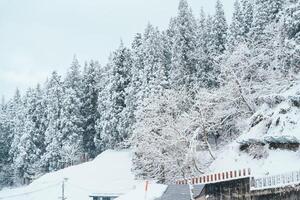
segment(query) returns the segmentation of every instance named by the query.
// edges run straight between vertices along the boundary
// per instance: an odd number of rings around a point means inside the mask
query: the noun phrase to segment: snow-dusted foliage
[[[120,47],[114,52],[111,58],[106,76],[106,80],[105,84],[107,84],[99,94],[99,99],[98,97],[99,104],[98,111],[100,114],[100,118],[98,122],[97,129],[97,140],[98,149],[116,148],[118,144],[128,138],[129,134],[130,122],[131,118],[127,118],[126,107],[126,101],[127,97],[126,92],[130,84],[131,70],[132,61],[131,54],[130,50],[121,43]]]
[[[99,89],[98,85],[100,81],[101,74],[100,68],[98,63],[91,61],[90,63],[85,65],[82,77],[82,105],[81,109],[82,117],[83,138],[83,149],[90,157],[94,157],[97,155],[97,151],[94,139],[96,135],[96,123],[100,116],[97,110],[98,104],[98,99]]]
[[[300,142],[299,129],[299,117],[300,115],[299,104],[300,87],[299,80],[294,80],[284,86],[283,84],[280,92],[265,96],[260,100],[264,102],[248,120],[248,123],[242,134],[233,142],[219,152],[218,157],[211,166],[211,170],[227,170],[234,166],[238,168],[249,167],[251,168],[254,176],[260,176],[269,174],[273,175],[291,171],[297,170],[300,162],[299,151]],[[274,101],[270,101],[270,99],[274,99]],[[293,163],[292,165],[286,163]]]
[[[160,30],[149,23],[144,32],[136,34],[130,48],[122,44],[112,54],[107,65],[100,67],[98,63],[93,61],[86,62],[83,70],[75,57],[65,77],[53,72],[44,84],[27,90],[23,97],[18,90],[14,97],[1,104],[0,115],[0,184],[23,183],[34,178],[41,173],[57,170],[66,166],[92,158],[108,148],[132,148],[133,152],[134,169],[138,177],[154,179],[164,182],[170,182],[175,179],[204,173],[213,161],[217,162],[225,144],[239,137],[242,150],[255,159],[269,158],[274,155],[268,148],[286,148],[295,149],[296,145],[277,145],[281,141],[290,142],[299,140],[295,131],[298,126],[299,91],[289,96],[284,93],[292,88],[298,76],[300,60],[300,5],[298,0],[236,0],[231,24],[227,24],[221,0],[216,1],[215,13],[208,15],[202,10],[198,19],[193,13],[186,0],[180,0],[177,15],[170,20],[169,27],[165,30]],[[249,130],[254,132],[258,129],[264,133],[262,138],[240,138],[242,132]],[[267,135],[272,130],[283,135]],[[268,112],[280,104],[277,111]],[[291,132],[283,133],[290,126]]]

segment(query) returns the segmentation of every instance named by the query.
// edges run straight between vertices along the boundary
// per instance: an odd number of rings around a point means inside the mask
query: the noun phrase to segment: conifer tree
[[[62,165],[61,153],[63,136],[61,128],[62,101],[63,97],[63,84],[61,80],[61,76],[56,72],[54,71],[49,79],[46,84],[45,93],[45,100],[46,109],[45,113],[46,117],[45,119],[46,125],[45,138],[45,142],[46,150],[42,157],[41,165],[45,171],[52,171],[60,169]]]
[[[83,129],[83,144],[84,152],[88,153],[91,158],[95,157],[99,152],[96,151],[96,146],[94,140],[96,133],[96,123],[100,117],[97,109],[98,105],[98,100],[99,90],[98,86],[99,80],[99,75],[100,71],[98,63],[92,61],[86,65],[83,72],[82,85],[82,113],[84,122]]]
[[[178,11],[178,15],[172,23],[173,27],[172,27],[174,34],[171,39],[172,39],[172,59],[170,77],[172,83],[176,88],[181,89],[181,88],[188,89],[192,87],[195,81],[196,69],[196,63],[197,65],[195,53],[196,45],[196,21],[192,13],[191,9],[190,9],[186,0],[181,0],[179,4]]]
[[[283,4],[283,0],[256,0],[254,1],[253,14],[253,20],[251,30],[252,43],[255,45],[265,44],[264,42],[265,34],[264,30],[265,30],[267,26],[278,19],[278,15],[282,9]]]
[[[21,179],[23,175],[23,172],[19,170],[16,166],[18,163],[18,156],[21,152],[22,153],[20,148],[19,147],[21,140],[22,134],[24,131],[25,120],[24,103],[20,94],[20,91],[17,89],[13,99],[12,102],[10,113],[11,120],[12,126],[11,124],[12,130],[12,140],[11,147],[9,152],[10,156],[11,161],[12,159],[12,164],[14,172],[14,183],[18,184],[19,183],[21,182]]]
[[[62,143],[63,147],[61,151],[63,155],[61,156],[64,162],[68,163],[72,163],[77,160],[82,156],[83,152],[83,117],[81,112],[82,104],[81,100],[82,96],[82,80],[80,72],[80,66],[75,56],[70,68],[64,81],[63,86],[64,93],[62,97],[62,106],[60,119],[61,123]]]
[[[299,72],[300,60],[300,28],[300,15],[299,11],[300,7],[300,2],[291,0],[288,5],[284,10],[283,15],[281,21],[283,21],[282,25],[283,37],[286,38],[285,42],[286,54],[283,58],[285,59],[284,64],[285,62],[285,67],[282,69],[286,72],[290,70],[292,70],[296,72]]]
[[[239,0],[236,0],[234,4],[234,10],[231,25],[230,23],[229,31],[228,46],[231,51],[241,42],[244,41],[245,37],[245,35],[244,35],[246,31],[245,30],[244,19],[242,14],[242,10],[240,5]]]
[[[227,30],[228,28],[224,11],[223,6],[220,0],[217,0],[217,2],[215,8],[215,14],[213,18],[212,30],[213,40],[213,49],[212,49],[215,56],[217,56],[221,54],[225,51],[227,42]]]
[[[244,34],[243,34],[249,41],[249,33],[251,29],[253,21],[253,1],[251,0],[242,0],[240,6],[241,4],[241,13],[243,21],[243,27],[244,25],[243,31],[244,29]]]
[[[98,144],[98,149],[115,148],[121,142],[127,139],[130,134],[129,129],[129,125],[128,120],[131,120],[125,118],[126,114],[125,112],[126,104],[126,91],[130,83],[132,61],[131,54],[130,50],[125,47],[122,42],[120,47],[114,52],[108,65],[109,69],[107,78],[108,78],[107,84],[106,84],[104,89],[100,92],[98,102],[99,102],[99,106],[98,110],[101,116],[99,121],[97,130],[98,130],[97,137],[99,141]]]
[[[12,181],[13,170],[11,166],[12,162],[12,161],[9,154],[11,146],[12,140],[12,132],[11,127],[12,129],[10,122],[11,120],[9,116],[9,103],[5,103],[4,99],[3,101],[0,108],[0,187],[5,186],[11,185],[13,180]]]
[[[18,149],[15,155],[13,164],[15,171],[16,175],[20,178],[32,179],[40,170],[39,167],[39,163],[41,156],[44,151],[44,126],[42,120],[43,113],[44,111],[41,104],[41,93],[39,85],[36,90],[29,88],[24,97],[24,128],[20,136],[19,140]]]
[[[143,61],[144,65],[143,74],[142,80],[143,80],[142,88],[142,92],[146,93],[145,96],[150,93],[159,90],[167,84],[167,77],[166,66],[164,62],[163,63],[164,57],[164,53],[162,43],[162,38],[161,34],[158,29],[149,24],[146,29],[144,34],[143,41],[143,46],[144,56]]]

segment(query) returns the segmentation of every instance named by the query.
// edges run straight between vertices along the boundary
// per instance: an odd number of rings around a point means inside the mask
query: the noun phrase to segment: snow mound
[[[68,199],[77,200],[90,200],[89,195],[93,193],[105,193],[124,194],[136,188],[136,184],[140,184],[140,181],[135,180],[134,175],[131,171],[132,166],[131,157],[132,159],[131,152],[126,150],[122,151],[115,151],[109,150],[104,152],[92,161],[60,170],[56,172],[46,174],[33,182],[29,185],[24,187],[12,189],[5,189],[0,192],[0,199],[23,200],[50,200],[57,199],[62,196],[61,193],[62,183],[63,179],[67,179],[65,183],[65,195]]]
[[[267,96],[261,97],[260,100],[262,103],[259,110],[249,119],[249,128],[235,141],[226,146],[218,155],[217,159],[212,164],[210,167],[210,171],[216,172],[216,171],[237,169],[248,168],[252,168],[252,173],[256,176],[261,176],[271,174],[278,174],[300,169],[300,153],[298,149],[300,142],[300,83],[298,82],[290,86],[279,94],[275,94]],[[242,149],[243,144],[247,150]]]
[[[145,194],[145,185],[146,184],[142,183],[138,185],[137,185],[136,189],[131,191],[128,193],[116,199],[117,200],[140,200],[145,199],[150,200],[154,200],[162,196],[167,187],[168,186],[154,183],[149,183],[148,188],[147,194]]]

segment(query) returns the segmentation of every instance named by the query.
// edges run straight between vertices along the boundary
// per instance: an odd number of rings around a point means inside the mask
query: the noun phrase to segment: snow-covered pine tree
[[[253,0],[242,0],[241,3],[241,13],[243,21],[243,27],[244,25],[243,31],[244,29],[244,34],[242,35],[246,36],[247,39],[249,39],[249,33],[251,29],[253,21]]]
[[[125,102],[126,106],[123,113],[124,113],[123,117],[127,119],[128,132],[132,133],[132,128],[136,120],[135,116],[135,112],[144,97],[143,86],[145,82],[143,79],[144,78],[145,62],[145,52],[143,41],[143,35],[139,33],[137,33],[131,46],[132,48],[131,53],[132,65],[130,71],[130,75],[131,75],[128,87],[125,89],[126,95]],[[126,145],[128,145],[127,142]]]
[[[3,167],[8,160],[8,154],[10,146],[9,141],[9,131],[7,126],[5,123],[7,115],[6,114],[6,107],[4,103],[0,105],[0,167]]]
[[[108,148],[115,148],[122,142],[128,138],[131,133],[129,127],[130,126],[129,121],[132,120],[126,118],[126,92],[130,83],[131,72],[132,62],[131,54],[130,50],[121,43],[120,47],[114,52],[112,56],[108,65],[107,80],[105,83],[104,88],[100,91],[98,101],[99,106],[98,110],[101,116],[99,121],[97,124],[97,143],[98,149],[104,150]]]
[[[234,10],[233,14],[232,21],[229,28],[228,47],[231,52],[240,42],[244,41],[245,33],[245,28],[243,15],[241,7],[239,0],[236,0],[234,4]]]
[[[264,31],[268,25],[277,20],[278,20],[278,15],[282,9],[283,7],[283,1],[281,0],[256,0],[254,1],[253,10],[253,21],[251,27],[252,25],[250,32],[251,38],[251,42],[253,46],[264,44],[264,39],[265,35]]]
[[[213,63],[212,56],[211,58],[212,52],[213,37],[212,32],[212,19],[210,16],[206,17],[204,12],[205,11],[201,10],[200,15],[200,17],[197,22],[197,33],[196,46],[195,55],[197,63],[196,78],[196,80],[194,86],[197,91],[198,86],[199,87],[213,87],[217,85],[217,78],[218,74],[216,69],[212,63]]]
[[[206,87],[210,88],[212,87],[216,87],[218,84],[217,78],[219,74],[219,67],[217,61],[219,60],[215,54],[216,50],[215,41],[215,35],[213,31],[213,27],[214,21],[213,17],[209,15],[206,17],[204,11],[201,11],[199,21],[198,19],[197,32],[196,48],[195,55],[197,64],[196,77],[196,81],[194,85],[194,89],[197,90],[198,87]]]
[[[83,128],[84,132],[83,133],[83,144],[84,152],[88,153],[91,158],[94,158],[99,152],[97,152],[96,147],[94,140],[96,133],[96,124],[100,116],[98,110],[97,111],[98,104],[99,86],[98,88],[99,81],[100,65],[96,62],[92,61],[86,65],[83,72],[82,83],[82,110],[81,110],[83,117],[84,121]]]
[[[212,40],[213,48],[212,47],[213,52],[212,52],[214,56],[218,56],[223,53],[226,49],[227,39],[227,34],[228,26],[226,20],[225,13],[223,7],[223,6],[220,0],[217,0],[215,8],[215,14],[213,18],[212,30],[213,42]]]
[[[61,124],[62,142],[61,156],[64,163],[71,164],[75,161],[78,161],[83,154],[84,149],[83,148],[83,117],[81,112],[82,104],[81,99],[83,94],[82,91],[82,79],[80,71],[80,66],[76,57],[74,57],[73,61],[65,79],[63,85],[63,89],[64,93],[62,97],[62,106],[60,120]]]
[[[284,60],[285,58],[285,65],[284,70],[287,71],[292,70],[298,72],[299,72],[300,60],[300,28],[300,1],[294,0],[290,0],[290,1],[286,3],[286,7],[283,12],[282,18],[283,24],[283,29],[282,29],[285,40],[286,54]]]
[[[12,137],[12,132],[10,124],[9,111],[8,103],[6,103],[3,99],[0,110],[0,188],[4,186],[11,185],[13,180],[12,179],[12,175],[13,171],[11,165],[11,161],[9,153],[11,147]]]
[[[12,164],[14,172],[14,178],[13,176],[14,183],[18,184],[21,183],[21,179],[23,175],[23,173],[18,170],[15,166],[16,165],[18,160],[17,159],[20,152],[20,148],[19,147],[22,135],[24,131],[25,120],[24,103],[20,94],[19,90],[17,89],[13,99],[11,103],[10,114],[9,114],[11,118],[12,136],[12,141],[10,150],[9,155],[10,153],[10,159],[12,160]]]
[[[143,93],[142,97],[147,97],[149,93],[153,92],[154,93],[161,89],[164,84],[166,87],[167,81],[167,71],[166,66],[164,62],[165,57],[164,56],[164,51],[162,43],[162,36],[158,29],[153,27],[152,25],[148,24],[143,37],[143,45],[142,43],[144,59],[143,57],[144,68],[142,74],[142,78],[143,82],[141,86],[141,92]]]
[[[194,85],[201,86],[205,86],[209,85],[208,80],[206,79],[209,72],[207,64],[208,58],[208,52],[206,40],[207,33],[206,30],[206,17],[204,12],[201,8],[200,16],[198,20],[197,21],[197,26],[196,33],[197,35],[196,40],[196,44],[195,55],[197,58],[197,69],[195,82],[198,82]]]
[[[208,15],[205,20],[201,18],[205,18],[203,13],[200,17],[201,22],[199,27],[203,27],[203,30],[198,30],[198,34],[202,32],[204,38],[198,37],[198,42],[196,54],[198,64],[197,75],[198,80],[196,86],[207,87],[215,87],[219,85],[217,78],[220,72],[220,57],[226,49],[227,41],[227,29],[228,29],[224,11],[223,6],[220,1],[217,1],[215,15],[213,16]],[[199,48],[201,45],[201,43],[204,43],[204,49]],[[203,21],[205,21],[205,26],[201,25],[202,22],[203,25]]]
[[[184,88],[185,89],[189,89],[193,87],[196,77],[195,79],[196,74],[197,64],[195,53],[196,45],[196,21],[190,8],[186,0],[181,0],[179,4],[178,10],[178,14],[174,21],[170,24],[175,27],[170,28],[171,31],[173,29],[174,34],[171,39],[172,41],[172,61],[171,66],[170,77],[172,84],[172,86],[178,89]]]
[[[29,88],[26,93],[24,97],[24,108],[23,112],[24,116],[24,126],[23,130],[20,134],[19,143],[17,147],[18,149],[14,155],[13,166],[15,171],[15,175],[19,177],[24,179],[31,180],[40,171],[39,167],[39,163],[41,156],[44,151],[44,125],[42,121],[44,111],[42,105],[41,97],[42,97],[41,91],[38,85],[37,89],[33,89]]]
[[[46,83],[45,93],[44,96],[46,109],[45,114],[46,131],[45,132],[45,142],[46,150],[42,157],[41,165],[46,172],[60,169],[62,166],[61,151],[62,147],[62,143],[63,137],[61,129],[61,116],[63,93],[63,82],[61,81],[61,77],[58,73],[54,71],[49,79]]]
[[[130,93],[130,98],[134,98],[136,99],[131,101],[136,104],[139,97],[136,95],[140,92],[143,80],[144,60],[143,40],[143,37],[141,33],[137,33],[135,36],[131,46],[132,58],[131,78],[130,84],[129,88],[127,92]]]

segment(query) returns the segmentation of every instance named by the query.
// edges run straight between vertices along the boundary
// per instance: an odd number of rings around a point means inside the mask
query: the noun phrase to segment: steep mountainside
[[[217,158],[211,165],[211,171],[229,170],[238,168],[251,168],[253,173],[257,175],[277,174],[300,169],[300,154],[299,150],[300,138],[300,82],[295,82],[283,88],[280,93],[261,97],[257,99],[258,103],[261,105],[257,112],[248,120],[249,127],[238,139],[231,143],[222,150]]]

